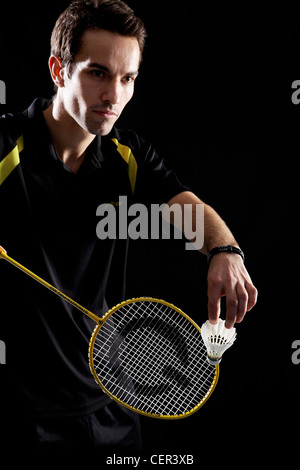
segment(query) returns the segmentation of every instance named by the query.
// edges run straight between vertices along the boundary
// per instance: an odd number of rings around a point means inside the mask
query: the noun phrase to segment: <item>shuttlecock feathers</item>
[[[229,329],[225,328],[225,321],[219,318],[218,323],[214,325],[207,320],[201,327],[201,334],[205,345],[207,350],[208,362],[214,365],[218,364],[221,360],[222,356],[227,349],[232,345],[236,338],[236,329],[234,328]]]

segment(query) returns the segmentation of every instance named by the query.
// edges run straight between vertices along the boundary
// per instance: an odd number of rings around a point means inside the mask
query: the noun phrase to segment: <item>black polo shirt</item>
[[[180,183],[175,174],[167,169],[155,150],[134,132],[115,129],[107,136],[94,139],[77,174],[73,173],[60,159],[54,149],[42,112],[51,102],[38,98],[24,113],[3,116],[0,121],[0,242],[11,256],[63,292],[99,316],[112,306],[125,299],[126,263],[129,239],[98,239],[96,232],[96,209],[101,204],[117,202],[121,196],[127,196],[129,202],[162,203],[188,188]],[[88,362],[88,345],[95,323],[70,305],[7,263],[0,262],[1,311],[0,316],[0,339],[5,342],[7,353],[7,380],[0,387],[8,393],[8,406],[44,415],[80,415],[98,409],[110,400],[99,388],[90,373]]]

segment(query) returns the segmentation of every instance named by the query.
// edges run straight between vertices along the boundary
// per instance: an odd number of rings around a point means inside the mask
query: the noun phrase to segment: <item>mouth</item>
[[[93,110],[93,113],[97,114],[97,115],[107,119],[117,118],[118,114],[110,110],[105,109],[101,110],[103,109],[99,110]]]

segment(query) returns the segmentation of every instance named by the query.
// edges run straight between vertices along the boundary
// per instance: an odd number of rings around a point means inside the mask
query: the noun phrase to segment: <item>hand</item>
[[[226,315],[225,328],[232,328],[235,323],[240,323],[243,319],[246,313],[252,309],[256,303],[257,299],[257,290],[254,286],[241,258],[238,254],[219,253],[211,259],[208,274],[208,315],[211,323],[216,324],[220,314],[220,305],[221,297],[226,296]]]
[[[1,258],[1,252],[4,252],[6,254],[7,253],[5,249],[1,246],[0,247],[0,260]]]

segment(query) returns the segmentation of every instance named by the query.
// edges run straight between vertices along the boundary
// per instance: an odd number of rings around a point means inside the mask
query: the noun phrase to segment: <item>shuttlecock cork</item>
[[[208,362],[212,365],[216,365],[220,363],[222,356],[227,349],[232,346],[236,338],[236,329],[234,328],[229,329],[225,327],[225,321],[219,318],[217,324],[211,324],[208,319],[202,326],[201,329],[201,334],[205,345],[207,350],[207,358]]]

